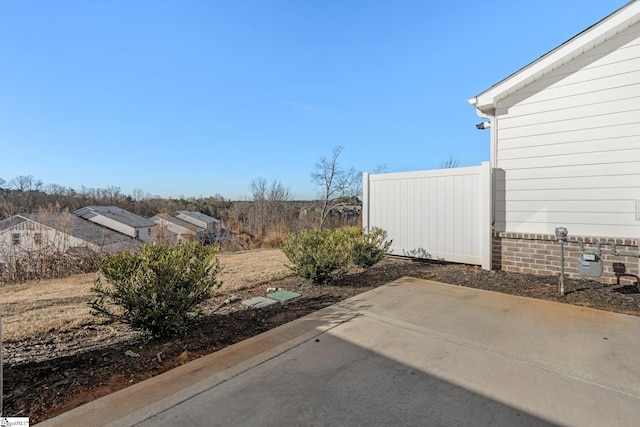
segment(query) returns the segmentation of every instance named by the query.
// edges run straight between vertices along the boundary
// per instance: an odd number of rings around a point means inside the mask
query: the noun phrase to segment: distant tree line
[[[31,175],[16,177],[8,181],[0,178],[0,220],[22,212],[32,213],[43,212],[72,212],[82,207],[96,205],[113,205],[147,218],[179,210],[197,211],[221,220],[232,234],[245,237],[246,243],[241,247],[250,247],[263,244],[275,246],[290,232],[305,229],[321,229],[362,224],[360,215],[362,184],[361,173],[353,168],[343,168],[339,161],[344,147],[337,146],[333,148],[330,156],[321,156],[309,176],[318,189],[316,199],[307,201],[295,200],[291,190],[278,180],[269,181],[261,176],[250,181],[251,198],[233,201],[217,194],[208,197],[164,198],[135,188],[130,195],[123,193],[119,187],[93,188],[81,187],[76,189],[55,184],[46,184]],[[460,162],[453,156],[440,165],[444,168],[456,168]],[[376,173],[384,172],[387,166],[383,165],[375,168]]]
[[[291,190],[278,180],[269,181],[261,176],[250,181],[251,198],[233,201],[218,194],[207,197],[165,198],[147,193],[140,189],[134,189],[132,194],[124,194],[119,187],[93,188],[82,187],[76,189],[54,184],[46,184],[30,175],[16,177],[8,181],[0,178],[0,220],[22,212],[72,212],[84,206],[99,205],[113,205],[145,217],[181,210],[197,211],[221,220],[232,234],[245,237],[246,246],[266,244],[276,246],[290,232],[305,229],[322,229],[361,224],[360,212],[362,184],[361,173],[353,168],[343,168],[339,161],[344,147],[337,146],[333,148],[330,156],[321,156],[309,176],[318,190],[316,199],[308,201],[295,200]],[[458,159],[451,155],[441,164],[441,168],[456,168],[459,164]],[[375,167],[375,173],[383,173],[387,165]]]
[[[56,184],[46,184],[30,175],[17,177],[8,181],[0,178],[0,220],[21,212],[37,212],[43,210],[54,212],[59,211],[73,211],[84,206],[97,205],[114,205],[142,216],[149,217],[164,211],[181,210],[187,209],[200,211],[204,209],[211,213],[211,208],[218,208],[226,202],[221,196],[217,195],[207,199],[214,199],[214,203],[207,203],[202,199],[186,198],[174,199],[155,196],[138,189],[133,190],[132,194],[124,194],[119,187],[111,186],[104,188],[88,188],[83,186],[78,189],[63,186]]]
[[[206,197],[193,197],[165,198],[136,189],[130,194],[123,193],[119,187],[93,188],[82,187],[76,189],[54,184],[47,184],[30,175],[17,177],[7,181],[0,178],[0,221],[19,213],[58,212],[72,212],[84,206],[101,205],[113,205],[145,217],[181,210],[197,211],[221,220],[231,233],[242,237],[237,243],[243,248],[250,248],[263,245],[272,246],[278,245],[288,233],[308,228],[317,228],[322,206],[315,200],[306,201],[294,200],[291,190],[278,180],[268,181],[264,178],[255,178],[250,184],[251,197],[244,200],[230,200],[218,194]],[[330,226],[355,225],[360,219],[338,215],[329,219]],[[357,199],[344,200],[348,202],[359,204]]]

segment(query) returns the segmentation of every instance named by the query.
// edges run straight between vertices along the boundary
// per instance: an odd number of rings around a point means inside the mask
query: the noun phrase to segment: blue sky
[[[63,1],[0,0],[0,177],[7,181],[21,175],[32,175],[46,183],[75,188],[116,186],[129,195],[135,189],[165,197],[222,195],[235,200],[250,195],[249,182],[257,177],[280,181],[302,200],[315,195],[310,175],[317,160],[337,146],[344,146],[340,164],[367,172],[384,163],[388,172],[435,169],[452,154],[462,166],[473,166],[489,159],[489,133],[474,128],[481,120],[466,101],[627,3],[627,0],[447,1],[306,0],[238,1]]]

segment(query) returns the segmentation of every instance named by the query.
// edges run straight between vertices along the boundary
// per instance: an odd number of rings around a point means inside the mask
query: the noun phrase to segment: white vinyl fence
[[[363,226],[367,229],[378,227],[387,231],[389,239],[393,240],[392,253],[398,255],[480,265],[485,269],[491,269],[491,211],[492,199],[490,162],[484,162],[481,166],[401,173],[373,174],[363,173]]]

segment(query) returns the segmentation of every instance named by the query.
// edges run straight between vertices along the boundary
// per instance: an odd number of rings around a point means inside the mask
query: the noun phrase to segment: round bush
[[[155,245],[143,247],[139,253],[122,253],[109,255],[100,260],[99,267],[100,274],[91,290],[98,298],[89,303],[93,314],[104,316],[130,324],[134,328],[149,331],[155,336],[175,335],[185,332],[189,321],[197,307],[212,296],[212,291],[222,284],[215,279],[220,269],[216,256],[218,251],[217,247],[203,245],[199,243],[179,243],[166,246]],[[103,278],[107,284],[103,284]]]
[[[350,261],[350,256],[344,235],[331,230],[316,231],[312,230],[303,230],[286,238],[282,246],[282,250],[293,265],[289,267],[294,273],[311,281],[316,284],[322,284],[328,282],[345,273]]]

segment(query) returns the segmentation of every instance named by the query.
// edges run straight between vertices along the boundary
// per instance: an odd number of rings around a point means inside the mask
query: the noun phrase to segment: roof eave
[[[482,112],[489,114],[495,109],[498,102],[506,97],[532,83],[553,70],[608,40],[615,35],[640,21],[640,1],[634,0],[554,49],[473,98],[469,99],[469,103]]]

